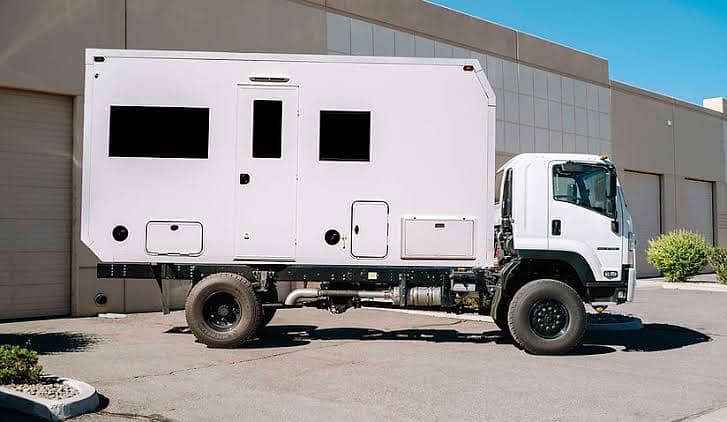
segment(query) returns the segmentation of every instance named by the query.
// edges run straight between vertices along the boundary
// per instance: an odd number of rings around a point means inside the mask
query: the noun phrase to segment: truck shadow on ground
[[[271,325],[264,328],[261,336],[245,343],[242,349],[304,346],[314,341],[348,340],[365,341],[425,341],[435,343],[484,343],[513,344],[512,340],[498,330],[479,332],[461,332],[455,329],[417,328],[388,331],[368,328],[343,327],[339,328],[320,328],[310,325]],[[627,331],[595,331],[587,332],[581,345],[572,351],[570,355],[593,355],[610,353],[618,351],[631,352],[639,351],[650,352],[670,350],[711,341],[711,337],[691,329],[668,324],[644,324],[642,329]],[[174,327],[165,333],[189,333],[188,327]]]
[[[47,333],[16,333],[4,334],[0,333],[0,345],[22,346],[35,351],[42,355],[71,352],[78,352],[86,350],[90,348],[100,340],[96,337],[81,333],[67,332],[51,332]]]

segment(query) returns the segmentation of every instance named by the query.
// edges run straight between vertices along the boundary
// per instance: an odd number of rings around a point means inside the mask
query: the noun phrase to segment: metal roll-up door
[[[70,310],[70,286],[72,187],[72,98],[68,97],[0,88],[0,319],[5,319],[69,314]]]
[[[678,218],[680,226],[703,235],[708,245],[714,245],[713,204],[713,184],[709,182],[688,179],[684,179],[683,190],[678,211]]]
[[[623,178],[623,189],[629,212],[632,216],[637,243],[636,264],[638,277],[660,276],[660,272],[650,265],[646,258],[646,250],[648,246],[648,241],[659,236],[661,232],[661,212],[660,175],[626,171]]]

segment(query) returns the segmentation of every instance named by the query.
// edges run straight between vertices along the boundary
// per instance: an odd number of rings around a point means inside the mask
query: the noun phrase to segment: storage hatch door
[[[389,208],[387,202],[377,201],[355,201],[352,207],[351,246],[351,252],[354,257],[363,258],[382,258],[386,256],[388,252],[388,226]]]

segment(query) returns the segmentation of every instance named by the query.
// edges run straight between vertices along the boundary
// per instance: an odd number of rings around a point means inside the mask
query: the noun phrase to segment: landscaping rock
[[[80,381],[64,378],[47,376],[41,378],[41,382],[36,384],[22,384],[0,385],[0,406],[40,418],[45,420],[56,421],[62,420],[95,410],[99,404],[99,398],[94,387]]]
[[[56,378],[44,378],[40,383],[32,384],[12,384],[5,386],[11,389],[45,399],[52,400],[68,399],[78,394],[78,390],[69,385],[62,382]]]

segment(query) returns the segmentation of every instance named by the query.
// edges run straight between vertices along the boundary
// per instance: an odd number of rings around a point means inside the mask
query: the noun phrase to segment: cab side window
[[[604,215],[609,215],[608,204],[607,190],[610,175],[607,169],[601,166],[593,165],[583,165],[576,171],[567,171],[563,165],[557,165],[553,167],[553,194],[555,200],[569,203],[589,209]]]

